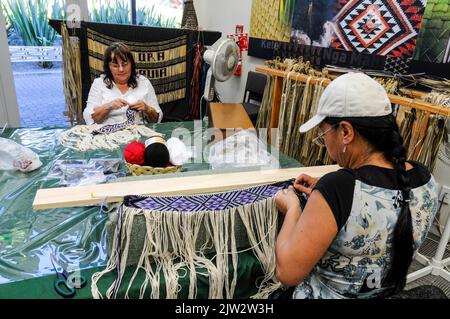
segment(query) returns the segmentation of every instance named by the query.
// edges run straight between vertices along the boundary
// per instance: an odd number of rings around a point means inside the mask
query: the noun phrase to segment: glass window
[[[156,26],[177,28],[180,27],[183,13],[183,0],[136,0],[136,23],[139,25]],[[122,24],[131,24],[131,0],[88,0],[89,13],[91,21],[98,22],[102,22]]]
[[[180,27],[182,18],[183,10],[183,0],[136,0],[136,12],[137,24],[152,26],[156,26],[178,28]]]

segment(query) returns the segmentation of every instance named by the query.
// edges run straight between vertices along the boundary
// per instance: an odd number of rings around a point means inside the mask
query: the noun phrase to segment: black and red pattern
[[[336,36],[333,38],[332,47],[338,49],[351,51],[355,50],[361,53],[375,54],[398,58],[407,58],[412,56],[416,45],[416,41],[421,25],[427,0],[404,0],[400,1],[388,0],[339,0],[339,11],[334,19]]]

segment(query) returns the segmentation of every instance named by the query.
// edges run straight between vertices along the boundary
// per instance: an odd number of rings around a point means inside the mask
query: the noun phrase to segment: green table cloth
[[[123,159],[123,147],[114,151],[99,150],[90,152],[81,152],[65,148],[58,142],[58,137],[66,128],[21,128],[6,130],[2,136],[8,138],[29,148],[38,154],[44,166],[31,173],[23,173],[16,171],[0,171],[0,298],[60,298],[54,290],[52,285],[56,277],[50,259],[50,254],[54,254],[74,269],[80,269],[89,281],[87,287],[79,290],[76,297],[81,298],[91,298],[90,289],[90,276],[104,267],[107,260],[106,245],[106,230],[105,226],[108,216],[99,206],[62,208],[39,211],[32,211],[32,204],[37,190],[41,188],[61,187],[58,179],[49,178],[48,175],[55,161],[66,159],[118,158]],[[196,154],[205,149],[209,141],[206,122],[174,122],[149,125],[152,129],[163,134],[168,138],[182,134],[189,134],[191,141],[183,140],[188,144],[195,145]],[[130,177],[124,179],[167,178],[183,175],[211,174],[234,171],[244,171],[259,168],[242,168],[218,170],[211,170],[209,165],[199,154],[193,163],[185,164],[181,173],[167,175]],[[248,282],[250,273],[258,275],[258,263],[250,253],[240,254],[239,269],[240,281],[242,285],[238,284],[237,293],[238,297],[245,297],[256,291]],[[301,166],[299,162],[279,153],[280,166],[284,168]],[[122,163],[119,169],[125,172],[127,167]],[[199,290],[199,298],[204,293]]]

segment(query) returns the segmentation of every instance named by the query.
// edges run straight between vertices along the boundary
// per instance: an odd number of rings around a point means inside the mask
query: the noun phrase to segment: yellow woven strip
[[[163,62],[186,56],[187,49],[187,45],[183,45],[176,48],[165,50],[148,52],[142,53],[132,52],[134,58],[136,62]],[[95,41],[91,39],[88,39],[88,48],[89,50],[98,54],[102,57],[107,47],[107,46],[99,42]]]
[[[252,7],[250,37],[264,39],[287,42],[291,41],[290,40],[291,26],[283,24],[281,20],[278,19],[280,0],[253,0]]]
[[[162,104],[185,98],[186,90],[187,89],[183,88],[182,89],[157,95],[157,99],[159,104]]]

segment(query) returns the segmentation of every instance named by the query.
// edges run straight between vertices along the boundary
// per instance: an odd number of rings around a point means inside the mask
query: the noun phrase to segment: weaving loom
[[[278,59],[265,63],[271,68],[257,67],[256,71],[267,74],[268,78],[257,122],[257,127],[279,128],[278,138],[273,140],[271,135],[269,141],[278,145],[279,149],[288,155],[299,160],[302,164],[308,166],[312,165],[331,164],[331,160],[323,148],[317,146],[311,141],[315,135],[314,130],[302,135],[292,128],[299,123],[305,123],[315,112],[318,101],[324,88],[331,81],[329,72],[338,70],[325,68],[320,72],[311,68],[310,64],[299,57],[298,60],[288,59],[284,60]],[[448,94],[432,93],[428,95],[424,93],[421,100],[410,99],[399,95],[399,82],[394,78],[384,78],[374,72],[369,72],[385,88],[393,105],[399,109],[397,120],[404,143],[408,150],[408,159],[419,161],[433,171],[438,151],[445,134],[445,121],[450,116],[449,99]],[[344,73],[352,71],[344,69]]]
[[[144,268],[146,277],[141,289],[141,298],[149,294],[151,298],[160,298],[160,278],[164,278],[165,288],[164,298],[177,298],[178,292],[179,270],[186,268],[189,274],[189,298],[195,298],[197,289],[197,276],[209,276],[209,298],[233,298],[236,285],[238,257],[239,252],[248,251],[253,252],[261,264],[265,278],[254,278],[259,291],[254,297],[265,297],[280,286],[275,277],[275,258],[274,251],[276,235],[278,231],[278,212],[275,205],[274,197],[278,191],[288,187],[293,181],[287,181],[271,184],[262,185],[241,190],[202,195],[153,197],[137,196],[126,196],[118,211],[112,214],[107,225],[109,261],[105,270],[92,276],[92,295],[97,298],[104,296],[98,291],[97,283],[104,275],[114,270],[118,271],[116,279],[106,293],[107,298],[115,298],[127,265],[136,265],[136,269],[127,290],[131,287],[139,270]],[[207,269],[206,273],[198,273],[197,268]],[[214,259],[205,258],[209,254],[214,254]],[[151,292],[146,291],[147,286],[151,286]]]

